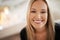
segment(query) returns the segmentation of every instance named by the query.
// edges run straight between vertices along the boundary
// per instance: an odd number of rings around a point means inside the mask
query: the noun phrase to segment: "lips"
[[[40,24],[44,21],[41,20],[34,20],[35,23]]]

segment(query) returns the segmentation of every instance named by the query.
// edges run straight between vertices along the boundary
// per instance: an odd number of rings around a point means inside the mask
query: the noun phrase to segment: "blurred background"
[[[29,1],[30,0],[0,0],[0,40],[15,40],[19,40],[19,34],[21,30],[25,27],[26,23],[26,17],[27,9]],[[47,0],[48,4],[49,4],[50,10],[54,20],[54,22],[59,22],[60,24],[60,0]],[[17,39],[15,39],[15,38],[16,38]]]

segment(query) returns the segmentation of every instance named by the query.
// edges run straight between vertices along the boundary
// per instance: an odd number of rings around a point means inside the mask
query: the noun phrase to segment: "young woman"
[[[29,6],[27,14],[27,24],[26,28],[23,29],[20,34],[21,40],[54,40],[54,32],[55,32],[54,28],[54,24],[52,20],[51,14],[47,3],[46,0],[30,0]]]

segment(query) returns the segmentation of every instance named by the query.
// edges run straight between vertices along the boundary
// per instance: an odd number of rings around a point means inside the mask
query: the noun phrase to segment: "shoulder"
[[[60,23],[55,23],[55,30],[56,32],[60,32]]]
[[[20,33],[21,40],[27,40],[27,37],[26,28],[23,28]]]
[[[60,40],[60,23],[56,23],[55,26],[55,40]]]
[[[55,27],[56,29],[60,29],[60,23],[55,23]]]
[[[20,33],[21,34],[25,34],[26,32],[26,28],[23,28]]]

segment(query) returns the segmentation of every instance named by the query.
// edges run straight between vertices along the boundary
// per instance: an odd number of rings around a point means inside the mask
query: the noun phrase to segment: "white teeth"
[[[41,21],[38,20],[33,21],[38,24],[39,24],[43,21],[39,20]]]

